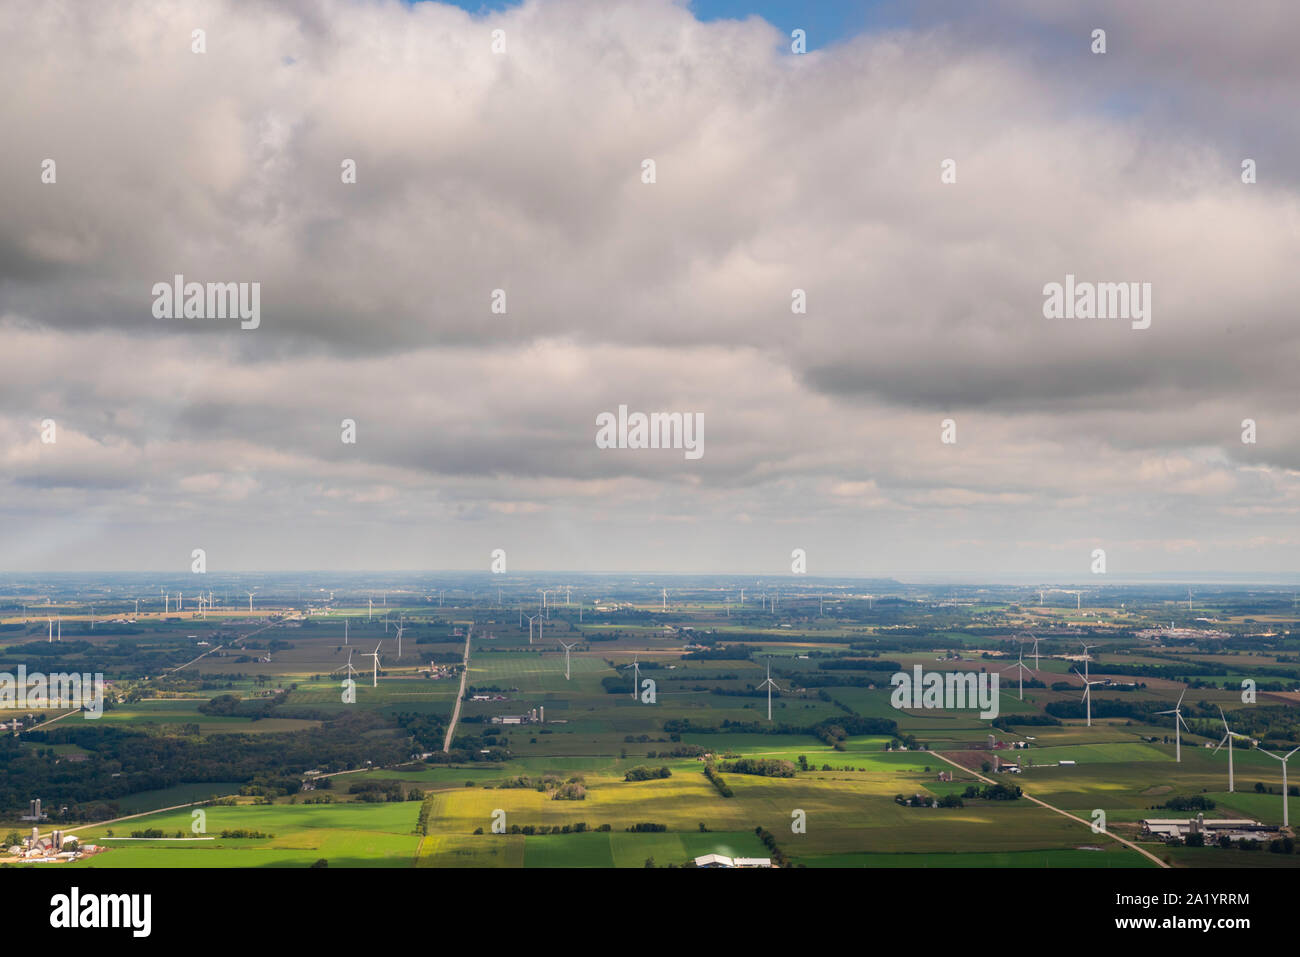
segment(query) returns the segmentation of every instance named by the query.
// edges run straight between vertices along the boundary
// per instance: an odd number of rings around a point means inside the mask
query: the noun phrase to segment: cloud
[[[478,18],[439,3],[69,4],[0,12],[0,82],[6,215],[0,218],[0,484],[7,535],[0,568],[163,566],[190,537],[227,539],[226,561],[246,567],[469,566],[507,537],[539,567],[732,569],[782,563],[794,534],[825,571],[1086,569],[1088,555],[1049,555],[1065,540],[1197,541],[1215,560],[1230,553],[1266,572],[1300,556],[1272,524],[1296,509],[1300,424],[1292,393],[1300,197],[1283,160],[1300,139],[1277,104],[1300,80],[1280,38],[1300,24],[1291,5],[1263,4],[1255,22],[1209,4],[1104,4],[1093,13],[1002,0],[973,15],[963,3],[922,4],[911,23],[792,57],[783,32],[761,20],[698,22],[682,3],[539,0]],[[624,404],[647,411],[701,411],[707,421],[705,458],[596,449],[594,416]],[[174,277],[262,284],[262,324],[153,318],[151,286]],[[1043,287],[1065,277],[1152,284],[1153,322],[1043,319]],[[1197,549],[1142,549],[1133,571],[1168,568]],[[41,523],[62,523],[59,549],[33,547]],[[47,415],[61,423],[58,445],[41,445],[36,425]],[[1086,52],[1095,25],[1108,29],[1108,53]],[[1259,183],[1240,182],[1244,156],[1260,161]],[[944,417],[958,421],[957,445],[938,441]],[[339,442],[341,419],[357,420],[357,445]],[[1242,419],[1258,421],[1259,443],[1240,442]],[[57,160],[57,184],[40,183],[42,159]],[[207,54],[189,50],[194,28],[207,30]],[[791,313],[792,290],[807,292],[807,315]],[[957,183],[941,183],[940,163],[956,160]],[[506,53],[491,52],[491,30],[505,30]],[[489,310],[495,289],[506,291],[506,315]],[[641,182],[642,160],[655,160],[657,182]],[[356,161],[357,183],[340,180],[345,159]]]

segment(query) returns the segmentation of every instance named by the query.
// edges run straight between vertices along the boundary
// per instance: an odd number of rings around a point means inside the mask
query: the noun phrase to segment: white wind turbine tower
[[[1100,681],[1093,682],[1087,679],[1075,669],[1072,670],[1084,681],[1085,688],[1082,700],[1086,703],[1087,709],[1087,726],[1091,728],[1091,707],[1090,690],[1093,685],[1104,683]]]
[[[48,643],[52,643],[54,639],[53,634],[54,623],[52,618],[47,618],[49,629]]]
[[[1025,632],[1033,640],[1033,651],[1032,651],[1035,661],[1034,671],[1038,671],[1040,667],[1039,660],[1039,638],[1031,632]]]
[[[249,613],[252,614],[253,612],[253,592],[246,592],[249,600]]]
[[[767,672],[765,680],[758,687],[767,687],[767,714],[769,722],[772,720],[771,705],[771,695],[773,689],[780,690],[778,685],[771,679],[770,672],[770,656],[767,661]]]
[[[535,616],[527,616],[529,627],[529,644],[533,645],[533,622],[541,617],[540,613]]]
[[[566,680],[570,680],[570,651],[578,643],[566,644],[563,641],[559,642],[564,649],[565,650]]]
[[[61,615],[57,620],[57,629],[56,640],[61,642]]]
[[[1291,756],[1300,750],[1299,746],[1283,756],[1277,755],[1262,749],[1258,749],[1263,753],[1280,761],[1282,766],[1282,789],[1283,811],[1283,828],[1289,827],[1289,810],[1287,776],[1287,762]]]
[[[372,687],[377,687],[377,671],[379,656],[378,652],[382,642],[376,645],[375,651],[371,653],[364,653],[361,657],[372,657]]]
[[[1020,646],[1020,655],[1017,661],[1011,665],[1001,670],[1004,671],[1009,671],[1013,669],[1018,669],[1019,687],[1019,700],[1023,701],[1023,676],[1026,671],[1032,671],[1023,664],[1023,645]]]
[[[634,660],[633,664],[634,672],[634,683],[632,691],[632,697],[636,699],[639,688],[639,663],[636,655],[634,655]]]
[[[165,614],[169,614],[170,610],[170,597],[168,593],[164,591],[163,593],[165,605],[164,612]]]
[[[402,617],[399,614],[399,623],[396,636],[398,645],[397,659],[399,660],[402,656],[401,646],[401,642],[404,629],[404,625]]]
[[[349,620],[345,616],[345,646],[349,645],[348,644],[348,624]]]
[[[745,588],[741,587],[740,590],[740,598],[739,603],[741,607],[743,607],[744,601],[744,596]]]
[[[1225,728],[1225,735],[1218,745],[1214,750],[1215,754],[1221,749],[1224,743],[1228,743],[1229,769],[1229,794],[1235,791],[1233,760],[1233,748],[1232,744],[1233,738],[1239,738],[1245,740],[1251,740],[1249,736],[1230,731],[1226,718],[1220,705],[1221,719]]]
[[[1094,648],[1099,647],[1096,645],[1088,645],[1085,643],[1081,642],[1084,653],[1085,671],[1083,677],[1087,680],[1089,676],[1088,673],[1088,664],[1090,660],[1090,651]]]
[[[373,614],[373,597],[368,598],[368,622],[372,620]]]
[[[661,610],[666,612],[666,587],[662,589],[662,605]]]
[[[1176,762],[1181,763],[1181,748],[1180,725],[1187,726],[1181,714],[1181,703],[1187,689],[1183,689],[1176,705],[1175,709],[1161,712],[1157,712],[1157,714],[1175,714],[1176,745]],[[1189,732],[1192,730],[1188,727]]]

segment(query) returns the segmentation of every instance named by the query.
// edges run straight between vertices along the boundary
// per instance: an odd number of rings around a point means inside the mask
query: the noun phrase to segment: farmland
[[[733,581],[681,580],[668,590],[619,580],[582,581],[571,600],[538,605],[533,581],[434,588],[331,585],[338,599],[262,581],[255,606],[216,602],[203,616],[148,607],[114,609],[111,599],[57,591],[37,618],[30,595],[0,596],[0,671],[103,673],[107,691],[101,719],[58,702],[28,702],[17,731],[0,738],[6,767],[0,825],[19,839],[28,802],[39,796],[51,813],[44,825],[104,849],[69,867],[162,867],[612,867],[681,866],[704,854],[775,859],[790,866],[891,868],[1291,866],[1299,860],[1275,830],[1275,848],[1174,847],[1141,832],[1142,819],[1192,816],[1160,805],[1195,799],[1210,818],[1242,818],[1281,828],[1283,799],[1277,753],[1300,744],[1293,704],[1300,641],[1281,596],[1207,595],[1189,616],[1217,621],[1198,641],[1184,604],[1154,588],[1096,597],[1090,608],[1054,607],[1011,594],[958,596],[895,583],[790,582],[751,589],[745,606]],[[997,685],[992,718],[973,702],[896,706],[892,677],[915,669]],[[1223,724],[1237,730],[1230,792]],[[1140,635],[1173,618],[1180,627],[1166,642]],[[461,710],[451,729],[467,640],[470,651]],[[1176,742],[1170,711],[1182,695],[1183,727]],[[48,619],[58,615],[63,641],[48,641]],[[1015,662],[1027,664],[1022,699]],[[1081,668],[1093,683],[1085,703]]]

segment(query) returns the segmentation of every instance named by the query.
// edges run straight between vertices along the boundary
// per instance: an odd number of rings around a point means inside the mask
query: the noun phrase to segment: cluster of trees
[[[629,769],[625,773],[625,781],[632,782],[666,778],[671,777],[671,771],[666,765],[658,768],[651,768],[640,764]]]
[[[961,797],[969,799],[977,798],[985,800],[1015,800],[1020,798],[1023,792],[1019,786],[998,783],[991,785],[986,785],[981,788],[974,785],[969,785]]]
[[[761,826],[757,826],[754,830],[756,834],[769,851],[772,862],[777,867],[788,867],[789,863],[786,856],[777,845],[774,835]]]
[[[1171,797],[1162,804],[1155,807],[1178,811],[1201,811],[1212,810],[1217,806],[1215,801],[1203,795],[1194,795],[1190,796],[1177,796]]]
[[[371,780],[352,783],[347,792],[355,796],[358,801],[370,803],[402,802],[408,800],[424,800],[424,793],[415,787],[404,793],[401,782],[393,780]]]
[[[32,794],[40,794],[49,808],[69,807],[66,814],[56,816],[58,821],[91,820],[117,816],[119,799],[143,791],[161,789],[185,783],[238,782],[252,793],[292,794],[300,788],[301,773],[316,768],[329,771],[356,769],[371,759],[376,765],[401,763],[411,752],[408,738],[385,727],[383,718],[373,712],[351,711],[336,715],[318,728],[282,733],[187,736],[160,735],[92,722],[72,722],[28,733],[23,739],[39,747],[23,747],[14,736],[0,736],[0,812],[23,812]],[[61,761],[49,746],[74,745],[86,753],[85,761]]]
[[[578,822],[573,824],[555,825],[510,825],[508,833],[513,834],[535,835],[585,833],[589,831],[600,832],[608,832],[612,830],[611,825],[605,823],[591,829],[586,822]],[[483,834],[484,830],[480,827],[475,829],[474,834]]]
[[[680,758],[699,757],[707,753],[704,747],[696,745],[684,744],[665,751],[647,751],[647,758],[663,757]]]
[[[726,798],[730,798],[734,796],[734,792],[720,775],[717,774],[712,764],[709,763],[705,765],[703,772],[705,776],[713,785],[720,795]]]
[[[735,761],[719,763],[719,769],[726,772],[762,776],[789,778],[795,776],[795,765],[790,761],[779,759],[765,759],[741,758]]]

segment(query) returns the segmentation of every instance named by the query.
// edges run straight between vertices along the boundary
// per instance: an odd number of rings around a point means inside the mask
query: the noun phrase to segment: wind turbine
[[[399,623],[396,636],[398,645],[397,659],[399,660],[402,656],[401,647],[401,641],[404,627],[402,616],[399,615]]]
[[[631,695],[635,701],[639,687],[639,663],[635,654],[633,663],[634,673],[634,683]]]
[[[666,613],[666,587],[662,589],[662,606],[661,610]]]
[[[770,672],[770,656],[767,662],[767,675],[764,681],[758,687],[767,687],[767,705],[768,717],[769,723],[772,719],[771,708],[771,695],[773,689],[780,690],[776,683],[771,679]]]
[[[1229,769],[1229,794],[1235,791],[1234,775],[1232,738],[1239,738],[1246,740],[1251,740],[1248,736],[1231,731],[1226,721],[1226,717],[1219,706],[1221,718],[1225,728],[1225,735],[1218,745],[1214,750],[1215,754],[1221,749],[1224,743],[1228,743]]]
[[[54,624],[52,618],[46,618],[49,625],[49,632],[48,643],[53,643],[53,632]]]
[[[349,619],[345,618],[345,646],[349,645],[348,644],[348,625]]]
[[[1283,756],[1277,755],[1262,749],[1257,749],[1270,756],[1280,761],[1282,766],[1282,789],[1283,811],[1283,828],[1289,827],[1289,810],[1287,778],[1287,760],[1298,751],[1300,751],[1300,747],[1297,747]]]
[[[361,657],[372,657],[373,661],[372,666],[372,687],[377,687],[377,669],[379,657],[379,649],[382,642],[376,645],[375,651],[371,653],[364,653]]]
[[[349,649],[349,653],[347,661],[345,665],[333,670],[331,674],[336,673],[341,670],[346,670],[348,678],[358,673],[352,664],[352,649]]]
[[[1157,714],[1175,714],[1176,745],[1176,762],[1181,763],[1181,753],[1180,722],[1183,726],[1187,725],[1181,714],[1181,703],[1187,689],[1183,689],[1175,708],[1169,711],[1157,712]],[[1189,732],[1192,730],[1188,727]]]
[[[1025,632],[1033,640],[1033,654],[1035,661],[1034,671],[1038,671],[1040,667],[1039,662],[1039,638],[1031,632]]]
[[[566,644],[560,640],[560,645],[564,648],[565,652],[566,676],[566,680],[570,680],[570,652],[572,648],[576,646],[576,642],[572,644]]]
[[[1080,643],[1084,651],[1085,672],[1083,676],[1087,681],[1088,677],[1088,664],[1090,660],[1090,650],[1099,646],[1095,645],[1088,645],[1082,642]]]
[[[1091,707],[1090,690],[1093,685],[1104,683],[1100,681],[1094,682],[1089,680],[1077,671],[1077,669],[1073,669],[1076,674],[1084,681],[1085,688],[1082,700],[1086,703],[1087,709],[1087,726],[1091,728]]]
[[[368,600],[368,622],[372,620],[373,614],[373,599],[371,596]]]
[[[249,600],[249,613],[252,614],[253,612],[253,592],[246,592]]]
[[[61,642],[61,615],[57,620],[57,626],[56,640]]]
[[[529,644],[533,645],[533,622],[541,617],[540,613],[535,616],[527,616],[529,627]]]
[[[1024,666],[1023,661],[1023,645],[1020,646],[1020,655],[1017,661],[1011,665],[1001,670],[1005,672],[1013,669],[1018,669],[1019,687],[1019,700],[1023,701],[1023,676],[1026,671],[1032,671]]]

